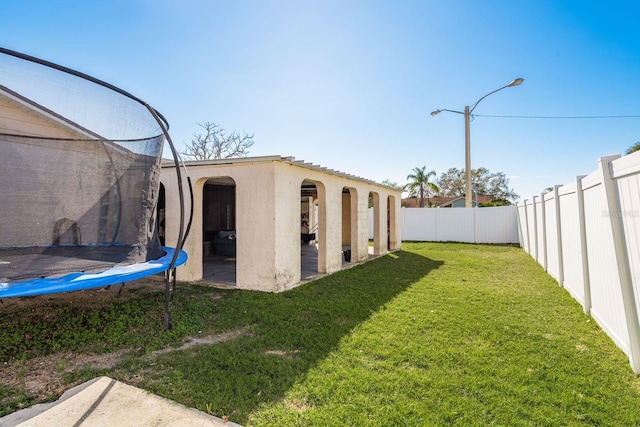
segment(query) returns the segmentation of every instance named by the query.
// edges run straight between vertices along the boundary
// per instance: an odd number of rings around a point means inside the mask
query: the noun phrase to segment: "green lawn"
[[[70,385],[97,375],[108,375],[185,404],[246,425],[300,426],[503,425],[640,425],[640,380],[631,372],[627,358],[583,311],[580,306],[523,251],[515,247],[456,244],[404,243],[403,250],[278,295],[181,285],[173,311],[176,328],[167,333],[161,331],[162,293],[131,290],[124,300],[113,298],[80,309],[56,300],[27,313],[5,307],[0,318],[0,354],[11,366],[21,359],[62,352],[97,353],[131,349],[119,364],[110,369],[83,368],[64,374]],[[178,345],[184,336],[204,336],[231,331],[226,342],[155,355],[150,352],[168,345]],[[0,386],[0,415],[35,400],[22,389]]]

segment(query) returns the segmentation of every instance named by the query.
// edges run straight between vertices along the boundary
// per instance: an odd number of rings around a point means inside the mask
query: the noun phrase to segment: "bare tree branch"
[[[253,135],[248,135],[246,132],[242,135],[235,131],[228,135],[224,129],[214,122],[204,122],[197,125],[204,129],[204,133],[195,133],[192,140],[185,144],[185,150],[179,153],[189,159],[198,160],[225,159],[235,157],[243,157],[248,155],[250,147],[254,144]]]

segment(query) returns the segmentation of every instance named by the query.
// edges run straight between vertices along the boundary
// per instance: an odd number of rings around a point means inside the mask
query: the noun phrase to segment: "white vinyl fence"
[[[519,243],[516,210],[516,206],[503,206],[501,207],[473,208],[403,208],[402,241],[449,241],[475,243]]]
[[[583,306],[585,313],[590,314],[619,347],[628,355],[631,366],[635,373],[640,374],[640,325],[638,320],[640,285],[640,152],[623,157],[609,156],[599,159],[599,169],[586,176],[580,176],[570,184],[554,187],[553,191],[517,204],[518,220],[521,246]]]
[[[515,206],[503,206],[503,207],[469,208],[402,208],[402,241],[449,241],[475,243],[519,243],[517,216]],[[373,210],[369,209],[369,236],[373,239]]]

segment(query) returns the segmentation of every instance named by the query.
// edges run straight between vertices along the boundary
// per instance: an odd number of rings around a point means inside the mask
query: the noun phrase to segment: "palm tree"
[[[437,185],[429,180],[436,175],[435,171],[426,172],[426,166],[420,167],[422,168],[416,167],[413,169],[412,173],[407,176],[407,180],[409,181],[405,187],[409,192],[411,197],[419,197],[419,206],[424,208],[424,201],[425,195],[427,196],[432,193],[435,194],[439,193],[439,189]]]

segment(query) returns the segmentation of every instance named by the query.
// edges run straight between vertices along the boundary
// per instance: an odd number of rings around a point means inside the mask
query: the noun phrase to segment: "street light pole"
[[[465,123],[465,207],[469,208],[472,207],[471,171],[470,148],[470,118],[472,113],[480,102],[485,98],[494,93],[506,88],[520,85],[525,80],[522,78],[516,78],[508,84],[487,94],[482,97],[470,107],[465,105],[464,112],[447,109],[439,109],[430,113],[434,117],[443,111],[464,115]]]
[[[471,149],[470,144],[470,111],[469,106],[465,106],[464,112],[465,124],[465,207],[468,208],[472,207],[472,201],[471,178],[471,164],[470,153]]]

